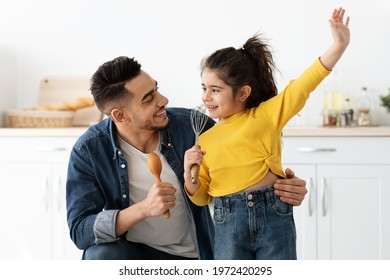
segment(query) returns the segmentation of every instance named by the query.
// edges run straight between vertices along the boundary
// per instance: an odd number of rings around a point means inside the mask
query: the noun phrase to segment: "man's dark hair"
[[[90,81],[90,90],[98,109],[105,114],[109,115],[113,107],[119,104],[125,104],[133,94],[124,87],[126,82],[135,77],[141,72],[141,65],[135,59],[124,56],[120,56],[101,65],[93,75]]]

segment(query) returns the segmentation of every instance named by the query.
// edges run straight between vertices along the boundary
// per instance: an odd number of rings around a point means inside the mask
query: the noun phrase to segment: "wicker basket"
[[[6,112],[8,124],[8,127],[17,128],[34,128],[57,127],[72,127],[76,111],[54,111],[32,110],[11,110]]]

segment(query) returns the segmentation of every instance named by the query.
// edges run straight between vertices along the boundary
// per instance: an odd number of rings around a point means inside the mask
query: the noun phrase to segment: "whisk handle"
[[[200,166],[197,164],[193,164],[191,167],[190,171],[191,175],[191,180],[193,184],[197,183],[199,174]],[[195,145],[199,148],[201,147],[199,145]]]
[[[199,172],[200,166],[196,164],[192,165],[192,166],[190,170],[191,174],[191,179],[193,184],[197,183],[198,179]]]

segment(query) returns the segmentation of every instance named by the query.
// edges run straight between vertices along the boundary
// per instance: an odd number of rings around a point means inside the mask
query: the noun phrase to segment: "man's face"
[[[167,127],[169,121],[166,112],[165,108],[168,103],[168,99],[159,93],[158,89],[157,82],[153,79],[145,72],[141,71],[139,75],[125,84],[125,88],[129,90],[133,95],[129,104],[123,108],[124,111],[129,118],[133,127],[137,129],[150,130],[155,130],[153,131],[161,130]]]

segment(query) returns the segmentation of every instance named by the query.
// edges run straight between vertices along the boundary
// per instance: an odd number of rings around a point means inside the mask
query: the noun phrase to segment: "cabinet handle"
[[[313,213],[313,207],[312,203],[313,203],[312,197],[313,185],[313,179],[310,177],[308,180],[309,183],[308,188],[309,197],[308,200],[308,207],[309,217],[311,217]]]
[[[323,176],[323,178],[321,178],[322,185],[321,186],[321,195],[322,211],[322,215],[324,218],[327,214],[327,198],[326,200],[327,194],[327,187],[326,180]]]
[[[61,151],[65,151],[68,149],[65,147],[35,147],[34,150],[41,152],[46,152]]]
[[[44,178],[43,189],[43,195],[44,211],[47,212],[48,212],[49,209],[50,193],[49,178],[47,176]]]
[[[58,176],[56,191],[55,197],[56,196],[57,211],[60,212],[62,208],[62,196],[61,198],[63,186],[62,184],[62,180],[61,176]]]
[[[319,152],[335,152],[338,150],[335,148],[321,148],[305,147],[299,147],[296,149],[300,152],[308,153]]]

